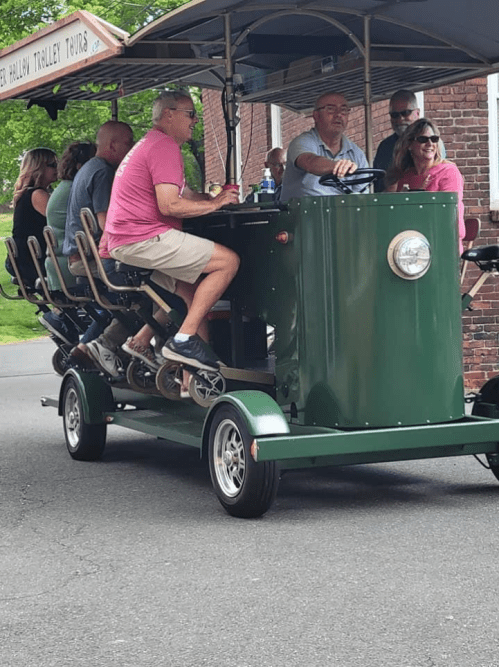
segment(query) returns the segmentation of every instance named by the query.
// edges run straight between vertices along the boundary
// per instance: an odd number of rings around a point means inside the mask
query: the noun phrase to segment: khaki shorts
[[[146,240],[114,248],[110,253],[113,258],[128,264],[154,270],[151,279],[169,291],[174,293],[177,280],[191,284],[195,283],[208,264],[212,256],[214,248],[214,242],[206,239],[191,235],[176,229],[172,229]]]

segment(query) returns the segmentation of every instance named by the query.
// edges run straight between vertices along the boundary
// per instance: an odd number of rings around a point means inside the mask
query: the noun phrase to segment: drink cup
[[[225,191],[227,190],[234,191],[238,193],[239,193],[239,185],[237,184],[225,184],[222,189]]]

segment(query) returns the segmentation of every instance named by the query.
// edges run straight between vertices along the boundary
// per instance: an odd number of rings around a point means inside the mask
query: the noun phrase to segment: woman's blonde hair
[[[19,176],[14,186],[13,204],[15,206],[24,192],[29,188],[36,188],[41,187],[45,168],[49,163],[57,160],[56,153],[50,149],[46,148],[37,148],[27,151],[22,160]]]
[[[385,177],[385,182],[386,186],[394,185],[407,171],[415,166],[410,150],[411,143],[426,129],[430,128],[434,135],[440,136],[437,126],[430,120],[426,118],[420,118],[414,122],[407,128],[397,141],[394,148],[393,156],[391,165]],[[443,162],[442,153],[442,141],[438,140],[434,163],[435,165]]]

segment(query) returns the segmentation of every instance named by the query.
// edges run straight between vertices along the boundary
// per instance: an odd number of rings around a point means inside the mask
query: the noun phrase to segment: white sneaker
[[[99,367],[106,373],[114,377],[117,377],[123,374],[123,368],[119,357],[113,352],[96,341],[91,341],[86,344],[87,350],[89,354]]]

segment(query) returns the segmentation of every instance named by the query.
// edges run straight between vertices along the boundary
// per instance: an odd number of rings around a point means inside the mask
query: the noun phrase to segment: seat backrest
[[[479,233],[480,229],[480,223],[479,219],[475,218],[468,218],[464,220],[464,222],[466,231],[465,236],[463,239],[463,243],[468,243],[475,240]]]

